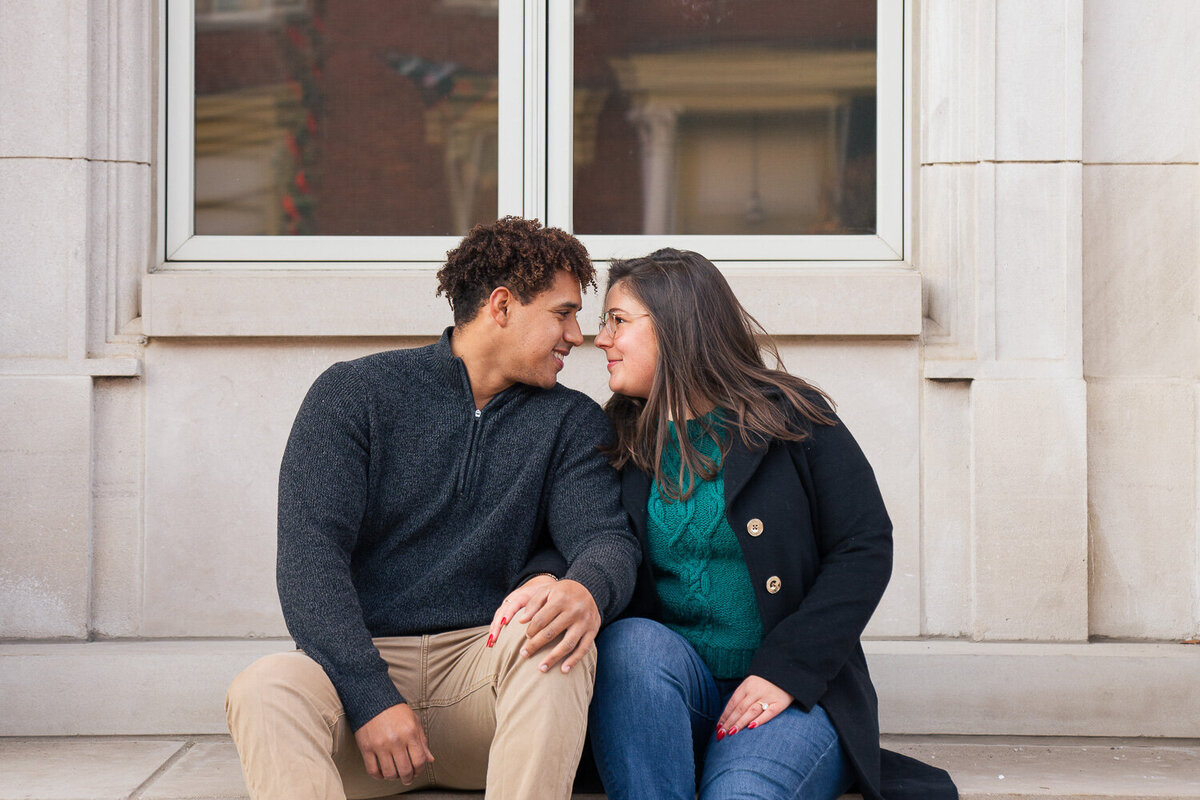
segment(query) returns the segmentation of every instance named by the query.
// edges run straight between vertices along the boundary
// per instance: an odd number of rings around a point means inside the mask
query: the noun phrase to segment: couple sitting
[[[762,362],[758,329],[715,266],[695,253],[667,250],[612,265],[596,345],[606,352],[613,396],[603,411],[585,395],[556,384],[565,356],[585,339],[575,318],[595,273],[583,245],[567,233],[511,216],[471,231],[437,274],[456,321],[433,346],[381,353],[331,367],[315,382],[300,408],[284,455],[279,486],[278,588],[284,615],[299,650],[262,658],[234,680],[227,699],[227,717],[252,798],[372,798],[428,787],[487,790],[487,797],[520,800],[568,798],[587,732],[609,798],[835,798],[853,786],[867,798],[893,797],[882,781],[876,703],[859,638],[891,574],[891,526],[870,466],[821,391]],[[906,796],[957,796],[944,773],[886,754],[884,768],[918,773]]]

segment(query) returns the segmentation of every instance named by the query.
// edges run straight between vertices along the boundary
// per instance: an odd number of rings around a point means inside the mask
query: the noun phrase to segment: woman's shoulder
[[[764,385],[762,389],[763,395],[773,402],[785,416],[789,429],[800,435],[802,439],[811,437],[819,427],[825,427],[841,424],[831,398],[822,390],[806,382],[799,382],[789,391],[777,384]]]

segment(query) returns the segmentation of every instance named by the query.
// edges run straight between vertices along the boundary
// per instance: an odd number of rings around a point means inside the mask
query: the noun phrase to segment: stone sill
[[[142,331],[148,337],[286,337],[433,336],[452,322],[446,301],[435,297],[435,269],[359,270],[214,269],[163,270],[146,276],[142,285]],[[738,265],[724,270],[741,302],[773,336],[866,337],[915,337],[921,334],[921,277],[911,268],[842,267],[791,269]],[[600,312],[600,298],[589,292],[579,318],[587,336]]]
[[[1018,360],[1006,361],[984,360],[947,360],[927,358],[923,363],[922,374],[925,379],[936,382],[967,382],[989,380],[1081,380],[1083,365],[1070,359]]]
[[[130,357],[102,357],[81,359],[42,359],[38,358],[24,359],[16,358],[0,359],[0,376],[80,376],[103,377],[140,377],[144,369],[141,359]]]
[[[1195,691],[1196,676],[1200,674],[1200,645],[1115,643],[982,643],[940,640],[877,640],[864,643],[880,702],[882,731],[893,734],[1200,737],[1200,692]],[[0,645],[0,697],[5,697],[5,713],[0,716],[0,736],[223,734],[223,697],[228,684],[239,671],[260,656],[292,647],[287,640],[165,640],[11,644]]]

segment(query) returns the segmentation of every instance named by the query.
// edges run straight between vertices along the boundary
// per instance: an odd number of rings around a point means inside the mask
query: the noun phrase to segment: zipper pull
[[[482,411],[480,409],[476,409],[474,413],[474,416],[477,420],[481,418]]]

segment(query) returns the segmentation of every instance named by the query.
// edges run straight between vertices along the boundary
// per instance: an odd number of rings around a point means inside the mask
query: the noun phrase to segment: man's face
[[[514,298],[508,309],[508,378],[513,381],[548,389],[555,385],[564,360],[573,347],[583,343],[583,337],[576,315],[581,307],[581,290],[577,280],[569,271],[559,270],[552,285],[523,305]]]

